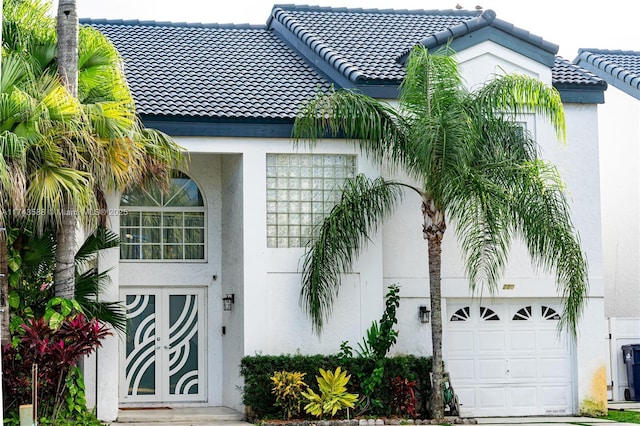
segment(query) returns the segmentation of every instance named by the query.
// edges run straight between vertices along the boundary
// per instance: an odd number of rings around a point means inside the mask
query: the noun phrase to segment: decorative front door
[[[125,347],[121,352],[124,356],[123,380],[121,380],[121,399],[122,403],[189,401],[204,401],[206,377],[204,359],[204,323],[204,290],[195,288],[139,288],[125,290],[123,296],[126,306],[128,320]]]

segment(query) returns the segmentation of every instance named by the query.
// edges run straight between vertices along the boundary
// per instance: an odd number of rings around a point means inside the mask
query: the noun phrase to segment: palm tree
[[[100,219],[94,212],[103,213],[103,190],[125,190],[130,185],[153,183],[163,185],[168,183],[170,169],[182,167],[185,163],[182,149],[167,135],[144,127],[136,116],[134,102],[123,72],[122,61],[115,48],[100,32],[83,26],[78,33],[77,66],[77,96],[62,86],[58,73],[58,59],[56,55],[56,21],[48,16],[48,4],[35,0],[3,0],[3,20],[2,97],[8,101],[0,104],[0,149],[3,161],[12,167],[0,168],[0,184],[12,190],[0,192],[0,197],[9,193],[10,198],[1,199],[4,212],[9,206],[12,210],[37,212],[34,223],[40,231],[52,223],[58,231],[58,248],[56,290],[58,296],[69,298],[74,296],[74,264],[76,223],[92,229]],[[75,16],[74,3],[65,2],[63,16]],[[75,74],[70,71],[62,71],[66,78]],[[74,214],[60,214],[69,211]]]
[[[565,139],[564,114],[559,94],[538,80],[520,75],[499,76],[472,93],[464,89],[456,60],[448,50],[431,54],[423,47],[415,47],[409,57],[398,108],[352,91],[345,90],[320,93],[302,107],[293,129],[295,142],[314,141],[326,135],[343,137],[354,142],[365,155],[379,163],[404,172],[412,179],[409,183],[359,176],[344,188],[342,198],[320,226],[317,238],[310,242],[304,259],[301,301],[317,332],[321,329],[339,289],[341,274],[346,271],[383,219],[391,213],[407,188],[421,198],[423,225],[421,231],[428,244],[428,261],[431,313],[433,384],[436,390],[442,388],[441,244],[449,220],[455,224],[456,237],[460,240],[471,290],[483,285],[494,292],[506,265],[513,235],[523,239],[534,263],[549,272],[555,271],[556,280],[565,302],[561,326],[575,331],[588,285],[587,264],[571,219],[562,181],[556,168],[537,157],[537,145],[530,134],[514,120],[521,113],[538,113],[548,119],[561,139]],[[433,418],[440,418],[444,415],[441,392],[432,392]]]
[[[66,162],[59,141],[77,137],[82,127],[80,104],[70,96],[55,76],[44,72],[42,64],[49,61],[55,49],[48,48],[54,41],[52,27],[47,28],[46,7],[24,2],[3,2],[3,33],[2,78],[0,84],[0,198],[1,223],[8,215],[23,216],[27,213],[34,218],[34,226],[41,230],[55,217],[43,213],[60,211],[65,200],[74,200],[81,211],[93,210],[92,179],[87,173],[70,168]],[[6,305],[2,325],[2,340],[9,338],[8,309]],[[0,263],[7,276],[6,239],[2,238]],[[8,283],[5,278],[2,283],[2,291],[5,298],[8,293]]]
[[[10,37],[3,37],[6,51],[15,51],[26,57],[32,68],[31,79],[46,77],[58,83],[63,82],[67,90],[67,95],[76,103],[74,131],[58,135],[56,142],[59,163],[87,179],[82,186],[89,191],[88,205],[84,205],[75,197],[65,197],[57,207],[45,210],[54,213],[43,218],[56,224],[58,249],[56,273],[56,295],[67,298],[74,298],[74,276],[75,234],[78,223],[92,229],[100,218],[93,213],[104,207],[102,191],[123,190],[132,185],[154,183],[163,186],[168,184],[170,170],[184,166],[186,161],[181,148],[166,134],[144,127],[135,114],[135,105],[124,75],[122,61],[115,48],[101,33],[89,27],[83,27],[78,31],[75,0],[64,0],[59,2],[58,39],[56,43],[56,20],[46,16],[47,5],[37,0],[4,0],[3,32],[11,32]],[[44,189],[49,181],[40,181],[40,189]]]

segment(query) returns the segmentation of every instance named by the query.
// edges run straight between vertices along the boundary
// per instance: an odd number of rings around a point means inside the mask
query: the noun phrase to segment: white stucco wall
[[[222,245],[222,296],[229,294],[235,294],[235,301],[232,311],[222,311],[222,326],[225,330],[221,340],[223,357],[222,370],[222,404],[226,406],[241,410],[241,393],[242,379],[238,368],[241,358],[244,354],[244,317],[245,313],[244,300],[244,249],[243,245],[244,237],[243,225],[245,216],[243,206],[243,163],[241,154],[224,154],[221,162],[222,182],[222,231],[221,235]],[[209,306],[209,310],[219,310],[223,301],[219,300],[212,300]],[[213,330],[213,333],[222,333],[222,330]]]
[[[604,266],[606,289],[605,312],[608,317],[640,317],[640,268],[638,260],[640,256],[640,182],[640,175],[638,171],[640,167],[640,101],[610,85],[605,93],[605,104],[601,106],[599,112],[600,134],[600,153],[602,196],[602,214]]]

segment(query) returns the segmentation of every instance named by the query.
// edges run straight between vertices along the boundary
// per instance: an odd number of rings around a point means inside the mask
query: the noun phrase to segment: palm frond
[[[96,220],[92,212],[96,209],[91,176],[86,173],[71,169],[52,166],[42,166],[30,176],[30,182],[26,195],[28,209],[34,212],[36,225],[41,232],[47,223],[58,223],[61,216],[66,210],[66,206],[73,205],[78,215],[88,223]]]
[[[483,86],[475,95],[476,104],[482,110],[517,115],[525,113],[537,113],[549,120],[561,141],[566,141],[566,126],[563,105],[558,91],[539,80],[525,75],[515,74],[508,74],[494,79]]]
[[[438,116],[451,110],[452,106],[460,105],[460,96],[464,92],[457,62],[452,55],[452,51],[444,49],[432,54],[425,47],[420,45],[413,48],[408,59],[406,76],[401,84],[400,93],[400,107],[406,115],[417,118]]]
[[[76,274],[75,287],[75,298],[82,307],[85,313],[89,316],[111,325],[117,330],[124,333],[126,329],[127,320],[126,315],[126,310],[121,302],[100,301],[99,297],[105,290],[110,281],[109,276],[109,271],[98,273],[94,269],[90,269],[81,274]]]
[[[120,239],[118,234],[107,228],[100,226],[96,228],[96,230],[87,237],[84,242],[78,250],[75,256],[76,268],[81,267],[89,262],[93,261],[97,258],[99,251],[118,247],[120,243]]]
[[[292,134],[296,145],[305,142],[313,143],[323,137],[343,137],[355,143],[358,148],[373,160],[392,167],[403,162],[407,154],[409,134],[407,124],[401,114],[390,105],[354,91],[348,90],[332,91],[326,93],[318,92],[315,97],[302,106],[294,123]]]
[[[558,291],[562,294],[564,301],[564,312],[559,326],[568,328],[575,334],[577,330],[577,323],[582,311],[589,286],[588,277],[588,266],[586,257],[581,248],[579,236],[571,220],[570,210],[566,197],[563,183],[556,168],[542,161],[536,161],[524,165],[522,169],[522,179],[517,181],[520,185],[518,196],[514,201],[518,229],[522,235],[535,265],[548,272],[555,272]]]
[[[471,290],[474,291],[478,288],[487,288],[492,294],[497,288],[498,282],[504,271],[508,258],[513,228],[511,211],[508,207],[512,201],[509,190],[485,175],[470,172],[464,185],[456,187],[459,191],[455,199],[449,198],[449,203],[447,211],[456,224],[455,232],[460,243],[465,262],[465,267]]]
[[[320,225],[318,237],[312,241],[308,247],[303,266],[303,282],[300,299],[302,307],[311,318],[314,331],[319,333],[331,311],[332,303],[338,293],[342,274],[351,269],[352,263],[377,229],[381,221],[391,213],[402,196],[402,189],[405,185],[395,182],[386,181],[381,178],[371,180],[359,174],[355,179],[347,182],[342,190],[342,198]]]

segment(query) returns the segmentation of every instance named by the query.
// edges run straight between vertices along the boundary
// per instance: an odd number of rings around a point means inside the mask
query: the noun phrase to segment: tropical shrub
[[[342,371],[338,366],[334,372],[320,369],[320,376],[316,376],[320,394],[316,394],[313,389],[309,388],[306,392],[300,392],[309,402],[305,407],[306,412],[319,418],[326,414],[330,413],[332,417],[340,410],[347,408],[353,408],[358,397],[357,394],[348,393],[346,386],[351,376],[347,375],[347,371]]]
[[[392,409],[394,413],[402,417],[408,417],[415,418],[418,416],[417,409],[417,400],[415,394],[416,381],[411,381],[406,378],[398,376],[392,378],[391,384],[392,400],[391,398]]]
[[[400,304],[399,285],[390,285],[385,298],[385,310],[379,322],[373,321],[361,343],[358,342],[357,357],[370,359],[374,361],[373,368],[359,371],[357,376],[361,384],[362,394],[358,402],[358,416],[374,409],[380,411],[383,407],[382,401],[376,396],[383,383],[384,373],[384,360],[391,347],[397,342],[398,331],[393,328],[397,323],[396,313]],[[343,360],[353,356],[353,350],[347,342],[342,342],[338,356]]]
[[[285,419],[290,419],[299,414],[302,401],[302,392],[308,387],[304,380],[305,373],[284,371],[277,371],[271,378],[273,385],[272,392],[276,398],[275,405],[281,408],[283,411]]]
[[[55,422],[57,418],[73,418],[86,410],[84,402],[84,388],[81,375],[76,367],[80,358],[93,352],[110,332],[96,320],[87,319],[80,311],[79,306],[72,301],[58,300],[54,299],[47,309],[47,314],[41,318],[29,318],[19,326],[14,343],[3,348],[2,359],[4,370],[12,373],[2,375],[5,392],[5,410],[9,417],[16,416],[20,405],[31,402],[33,381],[32,374],[36,373],[39,416],[50,418]]]
[[[342,359],[336,355],[290,355],[253,355],[244,357],[240,364],[240,373],[244,380],[242,399],[248,420],[252,422],[258,422],[264,419],[283,418],[285,415],[282,409],[276,405],[276,399],[271,390],[273,385],[271,378],[275,371],[296,371],[307,374],[305,377],[313,377],[318,374],[319,369],[335,369],[336,365],[351,373],[350,391],[362,395],[362,381],[357,377],[372,373],[376,363],[371,359],[354,357]],[[431,358],[410,355],[389,357],[383,359],[384,370],[382,382],[374,391],[373,397],[380,401],[380,407],[372,407],[366,415],[389,416],[396,414],[393,410],[391,381],[394,376],[405,377],[417,383],[414,389],[417,402],[416,409],[420,418],[426,418],[428,414],[428,403],[431,393],[431,384],[429,376],[431,369]],[[338,412],[337,416],[347,413]]]

